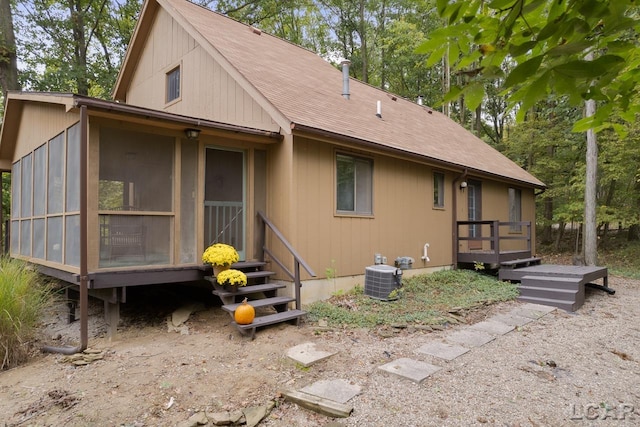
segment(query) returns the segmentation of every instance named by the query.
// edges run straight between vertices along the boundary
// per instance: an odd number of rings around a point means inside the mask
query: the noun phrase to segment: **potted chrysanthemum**
[[[214,272],[214,276],[216,276],[222,271],[229,269],[232,264],[238,262],[239,258],[238,252],[236,250],[233,246],[221,243],[217,243],[209,246],[204,252],[201,259],[204,263],[212,265]]]
[[[217,283],[222,286],[231,291],[235,291],[239,287],[247,285],[247,277],[245,273],[241,271],[234,269],[228,269],[219,273],[216,278]]]

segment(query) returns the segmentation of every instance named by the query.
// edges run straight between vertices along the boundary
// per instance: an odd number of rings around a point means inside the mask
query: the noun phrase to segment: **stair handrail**
[[[270,221],[262,211],[258,211],[257,214],[265,226],[262,229],[262,250],[294,281],[296,298],[296,309],[301,309],[301,304],[300,289],[302,285],[300,274],[300,265],[304,268],[311,277],[316,277],[316,275],[312,269],[298,253],[275,225]],[[294,272],[292,272],[285,266],[283,262],[276,257],[273,252],[266,247],[266,225],[270,228],[273,233],[293,257],[294,261]]]

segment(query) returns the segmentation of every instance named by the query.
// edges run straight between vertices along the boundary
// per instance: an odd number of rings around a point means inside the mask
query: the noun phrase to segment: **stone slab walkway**
[[[417,354],[430,356],[449,362],[479,348],[520,327],[536,320],[557,309],[556,308],[537,304],[523,304],[506,313],[497,314],[479,323],[450,332],[443,337],[423,344],[415,350]],[[361,392],[361,387],[343,379],[318,381],[300,390],[304,394],[329,401],[334,401],[337,405],[344,404]],[[410,358],[400,358],[377,367],[382,371],[419,384],[443,367]],[[315,343],[306,343],[293,347],[286,352],[288,357],[304,366],[308,366],[330,357],[335,353],[315,349]]]

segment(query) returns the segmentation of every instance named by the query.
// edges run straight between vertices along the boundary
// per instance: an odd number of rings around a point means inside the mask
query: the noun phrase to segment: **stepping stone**
[[[481,332],[486,332],[492,335],[504,335],[516,328],[512,325],[507,325],[505,323],[490,319],[475,324],[469,327],[469,329],[483,331]]]
[[[304,367],[308,367],[315,363],[328,358],[336,354],[338,352],[330,352],[318,350],[315,347],[315,343],[304,343],[297,346],[290,348],[285,355]]]
[[[522,308],[530,309],[533,310],[543,312],[546,314],[557,310],[557,307],[539,304],[529,303],[525,303],[527,304],[522,305]]]
[[[530,318],[536,320],[551,312],[552,311],[556,310],[556,307],[547,306],[536,304],[528,303],[514,309],[509,313],[514,314],[518,316]]]
[[[417,352],[437,357],[448,361],[452,360],[469,351],[469,348],[451,344],[439,342],[432,342],[424,345],[417,349]]]
[[[302,392],[344,404],[361,392],[361,387],[353,384],[345,380],[339,379],[334,380],[321,380],[301,389]]]
[[[401,358],[386,364],[379,367],[382,370],[392,374],[412,381],[419,384],[425,379],[442,368],[423,362],[407,358]]]
[[[495,339],[495,336],[478,330],[463,329],[453,333],[445,337],[447,341],[463,345],[472,348],[481,346]]]
[[[500,322],[514,327],[523,326],[533,321],[534,319],[513,314],[512,312],[507,314],[497,314],[491,317],[490,320]]]

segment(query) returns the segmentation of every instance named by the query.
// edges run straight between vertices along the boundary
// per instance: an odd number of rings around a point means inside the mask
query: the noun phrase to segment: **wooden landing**
[[[585,286],[594,285],[590,282],[602,279],[603,284],[596,287],[611,293],[615,292],[608,287],[608,271],[606,267],[573,266],[544,264],[520,268],[501,268],[499,272],[499,279],[520,282],[519,288],[520,294],[519,300],[561,308],[567,311],[574,311],[581,307],[585,299]]]

